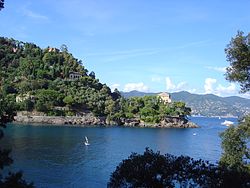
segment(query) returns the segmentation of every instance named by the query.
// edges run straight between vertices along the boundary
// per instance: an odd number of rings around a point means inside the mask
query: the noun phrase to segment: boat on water
[[[84,144],[87,146],[90,145],[88,140],[87,136],[85,136],[85,140]]]
[[[234,124],[234,122],[226,120],[225,121],[221,123],[221,125],[230,126]]]

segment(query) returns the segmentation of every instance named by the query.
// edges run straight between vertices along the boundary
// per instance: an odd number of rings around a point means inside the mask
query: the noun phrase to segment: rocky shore
[[[164,120],[157,124],[152,124],[146,123],[138,119],[119,119],[119,121],[110,121],[104,117],[96,117],[91,114],[92,113],[87,113],[83,116],[55,116],[33,115],[27,115],[29,114],[24,115],[19,113],[14,118],[16,123],[29,124],[43,124],[50,125],[48,124],[57,125],[63,125],[86,126],[112,126],[121,125],[127,127],[149,127],[176,128],[198,128],[198,126],[197,125],[182,118],[176,117],[166,117]]]

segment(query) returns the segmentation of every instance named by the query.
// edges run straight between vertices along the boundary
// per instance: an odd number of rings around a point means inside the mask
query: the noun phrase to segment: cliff
[[[116,121],[110,121],[105,117],[96,117],[92,114],[90,113],[86,113],[85,115],[78,117],[80,116],[50,116],[38,115],[28,114],[24,115],[20,113],[18,113],[14,118],[16,123],[31,124],[61,125],[86,126],[116,126],[118,125],[128,127],[152,127],[157,128],[155,127],[164,128],[198,128],[198,126],[197,125],[182,118],[176,117],[167,117],[159,123],[155,124],[146,123],[138,119],[133,118],[129,119],[126,119],[122,118]]]

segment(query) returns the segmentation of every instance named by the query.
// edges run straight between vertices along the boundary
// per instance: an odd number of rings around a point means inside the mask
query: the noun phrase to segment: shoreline
[[[27,124],[37,126],[35,125],[48,126],[58,126],[81,127],[129,127],[152,128],[198,128],[199,126],[194,123],[190,121],[187,121],[182,118],[176,117],[168,117],[166,118],[162,121],[158,123],[152,124],[154,123],[146,123],[140,120],[136,119],[119,119],[119,121],[109,121],[104,117],[96,117],[91,114],[87,114],[83,116],[50,116],[20,115],[20,114],[16,116],[15,115],[13,123],[15,124],[19,124],[23,125]]]

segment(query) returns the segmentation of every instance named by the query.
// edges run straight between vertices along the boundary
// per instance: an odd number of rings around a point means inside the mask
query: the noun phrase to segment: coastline
[[[140,120],[136,119],[120,119],[117,121],[110,121],[105,117],[96,117],[91,114],[92,113],[88,113],[83,116],[55,116],[33,115],[22,115],[18,114],[18,115],[14,117],[14,122],[12,123],[19,124],[44,125],[57,126],[91,127],[95,127],[99,126],[104,127],[113,127],[117,126],[126,127],[136,127],[147,128],[145,127],[154,128],[198,128],[199,126],[194,123],[178,117],[168,117],[166,118],[162,121],[158,123],[154,124],[150,123],[146,123]]]

